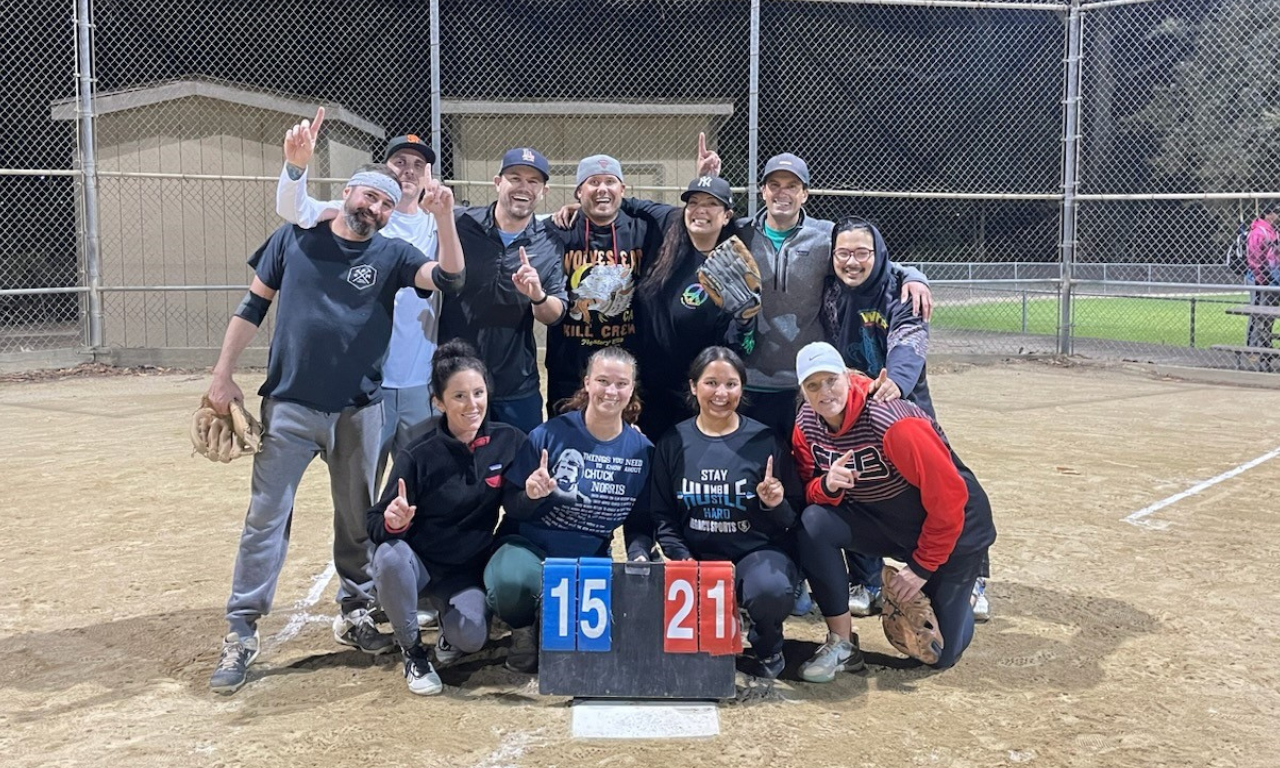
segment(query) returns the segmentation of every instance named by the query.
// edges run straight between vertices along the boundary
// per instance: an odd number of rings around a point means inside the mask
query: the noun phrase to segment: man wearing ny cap
[[[384,423],[375,480],[381,482],[387,461],[427,431],[433,411],[428,390],[432,357],[437,346],[437,322],[443,296],[440,291],[425,299],[410,287],[396,294],[393,329],[382,373]],[[436,158],[433,149],[417,135],[411,134],[391,138],[386,148],[385,163],[399,176],[403,196],[380,235],[409,242],[433,262],[439,253],[441,269],[462,281],[463,261],[453,216],[453,197],[451,189],[433,180],[430,169]],[[320,221],[332,219],[341,208],[342,201],[319,202],[306,194],[307,170],[324,117],[323,106],[312,123],[298,126],[285,139],[286,164],[277,183],[276,213],[287,221],[309,229]]]
[[[258,621],[270,610],[288,544],[295,492],[310,461],[320,455],[328,465],[334,513],[333,561],[338,576],[341,611],[332,628],[337,641],[375,655],[394,649],[392,637],[378,633],[368,610],[373,603],[369,542],[365,526],[366,513],[376,500],[374,479],[383,421],[381,371],[391,333],[396,293],[407,286],[426,293],[450,285],[452,279],[415,247],[403,241],[377,236],[402,198],[401,180],[384,164],[362,165],[345,185],[341,214],[310,229],[284,224],[248,259],[255,272],[250,289],[229,323],[207,395],[215,411],[225,414],[231,401],[244,399],[232,376],[239,356],[252,340],[274,300],[278,300],[266,379],[262,387],[263,450],[254,456],[251,497],[240,540],[226,616],[230,627],[209,686],[218,693],[232,693],[247,681],[247,667],[259,653]]]
[[[510,424],[528,432],[541,422],[543,406],[533,330],[534,320],[553,327],[563,321],[568,305],[561,259],[564,250],[560,240],[550,232],[550,226],[534,216],[539,201],[545,196],[550,164],[536,149],[524,147],[506,151],[494,182],[498,198],[492,205],[467,208],[456,213],[457,228],[467,269],[467,281],[457,295],[444,297],[440,319],[440,339],[462,338],[477,350],[494,380],[488,406],[492,420]]]
[[[577,206],[565,208],[553,218],[558,226],[551,231],[559,237],[563,246],[562,262],[570,307],[562,323],[548,331],[545,365],[548,377],[547,402],[548,418],[557,414],[556,404],[573,395],[581,385],[588,357],[603,346],[623,345],[636,354],[637,326],[634,299],[635,287],[646,265],[661,245],[666,212],[676,209],[662,204],[629,200],[627,210],[623,205],[627,187],[619,160],[599,153],[582,159],[577,168],[575,195]],[[700,174],[718,172],[719,156],[706,150],[704,136],[700,136],[698,163]],[[649,215],[633,215],[630,210],[638,207]],[[582,215],[573,217],[574,207]]]

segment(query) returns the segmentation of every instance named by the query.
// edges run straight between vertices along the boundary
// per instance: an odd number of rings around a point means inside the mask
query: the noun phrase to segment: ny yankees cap
[[[796,362],[797,376],[798,380],[801,384],[812,375],[816,373],[830,373],[838,375],[846,372],[846,367],[840,353],[831,345],[825,342],[813,342],[803,347],[797,354]]]
[[[685,192],[681,194],[681,201],[687,203],[694,193],[708,194],[720,201],[728,208],[733,208],[733,198],[731,188],[728,182],[719,176],[701,176],[692,181]]]
[[[434,163],[436,159],[435,153],[429,144],[415,134],[408,134],[393,138],[389,141],[383,161],[390,159],[392,155],[401,150],[409,150],[417,152],[422,155],[428,164]]]
[[[498,174],[500,175],[509,168],[521,165],[532,167],[541,173],[545,181],[549,181],[550,169],[547,159],[535,149],[526,147],[509,149],[504,155]]]
[[[582,159],[578,166],[576,177],[576,185],[580,187],[590,176],[601,175],[611,175],[615,177],[621,182],[625,181],[620,163],[617,159],[603,154],[599,154]]]
[[[808,167],[804,160],[791,153],[782,153],[769,159],[764,167],[763,179],[767,180],[768,176],[777,171],[788,171],[797,176],[805,187],[810,186],[810,176]]]

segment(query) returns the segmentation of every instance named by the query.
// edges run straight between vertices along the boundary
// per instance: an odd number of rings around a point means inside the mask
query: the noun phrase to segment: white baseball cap
[[[796,360],[797,377],[801,384],[815,373],[824,372],[838,375],[845,373],[846,367],[840,353],[831,345],[825,342],[814,342],[805,346],[798,352]]]

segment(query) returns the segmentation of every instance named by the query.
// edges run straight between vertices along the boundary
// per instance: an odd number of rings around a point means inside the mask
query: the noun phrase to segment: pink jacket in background
[[[1252,223],[1247,243],[1246,260],[1248,268],[1253,275],[1256,285],[1267,285],[1271,284],[1271,275],[1278,268],[1277,255],[1277,231],[1265,218],[1259,218]]]

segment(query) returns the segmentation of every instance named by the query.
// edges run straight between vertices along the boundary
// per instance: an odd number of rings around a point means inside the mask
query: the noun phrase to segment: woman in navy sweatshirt
[[[478,651],[488,639],[488,621],[482,575],[493,548],[494,532],[503,498],[502,476],[527,439],[518,428],[488,420],[489,375],[471,347],[458,339],[442,344],[433,356],[431,382],[433,404],[443,415],[428,432],[396,456],[391,476],[380,500],[367,514],[367,530],[376,548],[372,563],[374,584],[404,657],[404,671],[411,693],[429,695],[441,692],[442,685],[420,640],[416,611],[419,593],[425,592],[440,615],[440,634],[435,647],[437,665],[450,663],[466,652]]]
[[[724,560],[734,562],[737,596],[752,621],[752,651],[764,675],[773,679],[784,669],[782,624],[793,606],[800,571],[784,548],[785,534],[794,525],[801,489],[792,472],[784,470],[785,445],[768,427],[737,412],[746,375],[745,365],[735,352],[725,347],[709,347],[694,359],[687,378],[696,417],[680,422],[661,439],[656,448],[650,495],[656,536],[667,558],[674,560]]]
[[[847,603],[844,548],[869,557],[892,557],[907,564],[885,588],[888,599],[909,600],[922,590],[932,602],[944,644],[935,668],[954,666],[973,637],[974,620],[970,600],[973,583],[988,548],[996,538],[989,500],[974,475],[952,451],[936,422],[918,406],[904,400],[877,401],[869,391],[873,381],[860,373],[848,370],[838,350],[822,341],[803,347],[797,356],[797,374],[805,401],[798,414],[793,439],[795,461],[808,505],[802,510],[798,541],[801,562],[829,630],[826,642],[800,670],[804,680],[829,683],[838,671],[860,669],[863,665]]]

